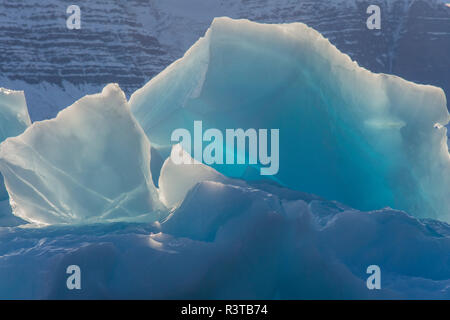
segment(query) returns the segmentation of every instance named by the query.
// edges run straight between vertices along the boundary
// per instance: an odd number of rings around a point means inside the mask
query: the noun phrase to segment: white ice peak
[[[0,168],[4,176],[14,214],[28,221],[42,224],[65,223],[79,223],[91,221],[118,220],[151,213],[150,218],[157,219],[157,209],[162,207],[157,197],[156,189],[152,182],[150,168],[150,143],[130,113],[124,93],[116,84],[110,84],[99,94],[84,97],[71,106],[60,112],[55,119],[34,123],[24,134],[8,140],[0,145]]]

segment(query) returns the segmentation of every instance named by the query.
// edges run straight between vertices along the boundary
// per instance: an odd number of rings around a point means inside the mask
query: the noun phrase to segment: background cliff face
[[[128,96],[179,57],[206,31],[215,16],[227,16],[269,23],[303,22],[318,30],[343,52],[348,54],[362,66],[372,71],[395,74],[414,82],[441,86],[450,97],[450,9],[440,0],[386,0],[378,1],[338,0],[332,1],[276,0],[140,0],[46,1],[0,0],[0,86],[25,91],[32,121],[53,117],[58,112],[86,94],[97,93],[108,83],[117,82]],[[366,10],[371,3],[381,6],[382,23],[381,30],[368,30],[366,26],[367,15]],[[75,3],[81,7],[81,30],[68,30],[66,26],[66,7]]]

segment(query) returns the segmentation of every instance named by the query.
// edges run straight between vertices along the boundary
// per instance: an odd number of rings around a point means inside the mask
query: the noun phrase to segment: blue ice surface
[[[316,31],[302,24],[267,25],[226,18],[214,19],[209,31],[180,59],[132,95],[129,102],[131,109],[151,141],[160,146],[170,145],[171,132],[178,128],[185,128],[192,132],[194,120],[202,120],[204,130],[215,127],[225,133],[225,129],[280,129],[280,160],[279,171],[272,179],[290,188],[320,195],[328,199],[337,200],[360,210],[374,210],[388,206],[417,216],[450,220],[450,157],[448,151],[445,126],[450,118],[443,89],[415,84],[394,76],[371,73],[340,52]],[[213,164],[214,168],[228,176],[248,179],[248,168],[244,166]],[[246,150],[237,150],[241,157]]]
[[[190,191],[182,204],[163,223],[113,223],[90,225],[50,226],[39,228],[0,228],[0,298],[5,299],[201,299],[417,299],[450,299],[450,225],[434,220],[419,220],[399,211],[388,209],[370,212],[361,212],[338,203],[286,189],[271,183],[258,182],[256,186],[242,186],[206,181],[198,184]],[[368,290],[366,286],[367,266],[376,264],[382,271],[381,290]],[[78,265],[81,270],[81,290],[67,290],[66,283],[68,276],[66,270],[69,265]]]

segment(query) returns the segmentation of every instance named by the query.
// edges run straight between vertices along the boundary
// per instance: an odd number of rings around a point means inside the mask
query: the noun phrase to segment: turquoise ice
[[[342,53],[318,32],[301,23],[269,25],[225,18],[214,19],[208,31],[185,55],[131,96],[129,103],[133,113],[151,141],[160,147],[170,145],[171,132],[178,128],[192,129],[194,120],[202,120],[204,129],[251,128],[280,128],[280,171],[273,179],[285,186],[333,199],[362,210],[372,210],[387,207],[404,210],[418,217],[431,217],[450,221],[450,156],[448,151],[445,126],[450,119],[443,90],[436,87],[415,84],[394,76],[371,73]],[[255,171],[247,166],[214,165],[215,169],[228,176],[255,179]]]

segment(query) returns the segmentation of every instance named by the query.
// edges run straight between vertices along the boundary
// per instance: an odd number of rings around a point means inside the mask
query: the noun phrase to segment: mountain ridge
[[[177,0],[155,1],[144,1],[140,0],[111,2],[100,0],[79,3],[81,10],[81,30],[70,30],[66,29],[66,8],[73,3],[66,0],[41,2],[4,0],[0,5],[2,22],[0,26],[0,86],[25,91],[31,117],[34,121],[54,117],[58,111],[66,107],[85,95],[100,92],[105,85],[116,81],[128,96],[181,56],[206,30],[215,16],[227,16],[267,23],[303,22],[319,31],[344,53],[372,72],[394,74],[414,82],[442,87],[449,97],[450,93],[450,57],[445,53],[450,51],[450,10],[442,1],[404,0],[365,1],[355,0],[330,1],[254,0],[211,1],[193,0],[187,4]],[[366,26],[367,15],[366,10],[371,3],[381,6],[382,18],[382,30],[368,30]]]

